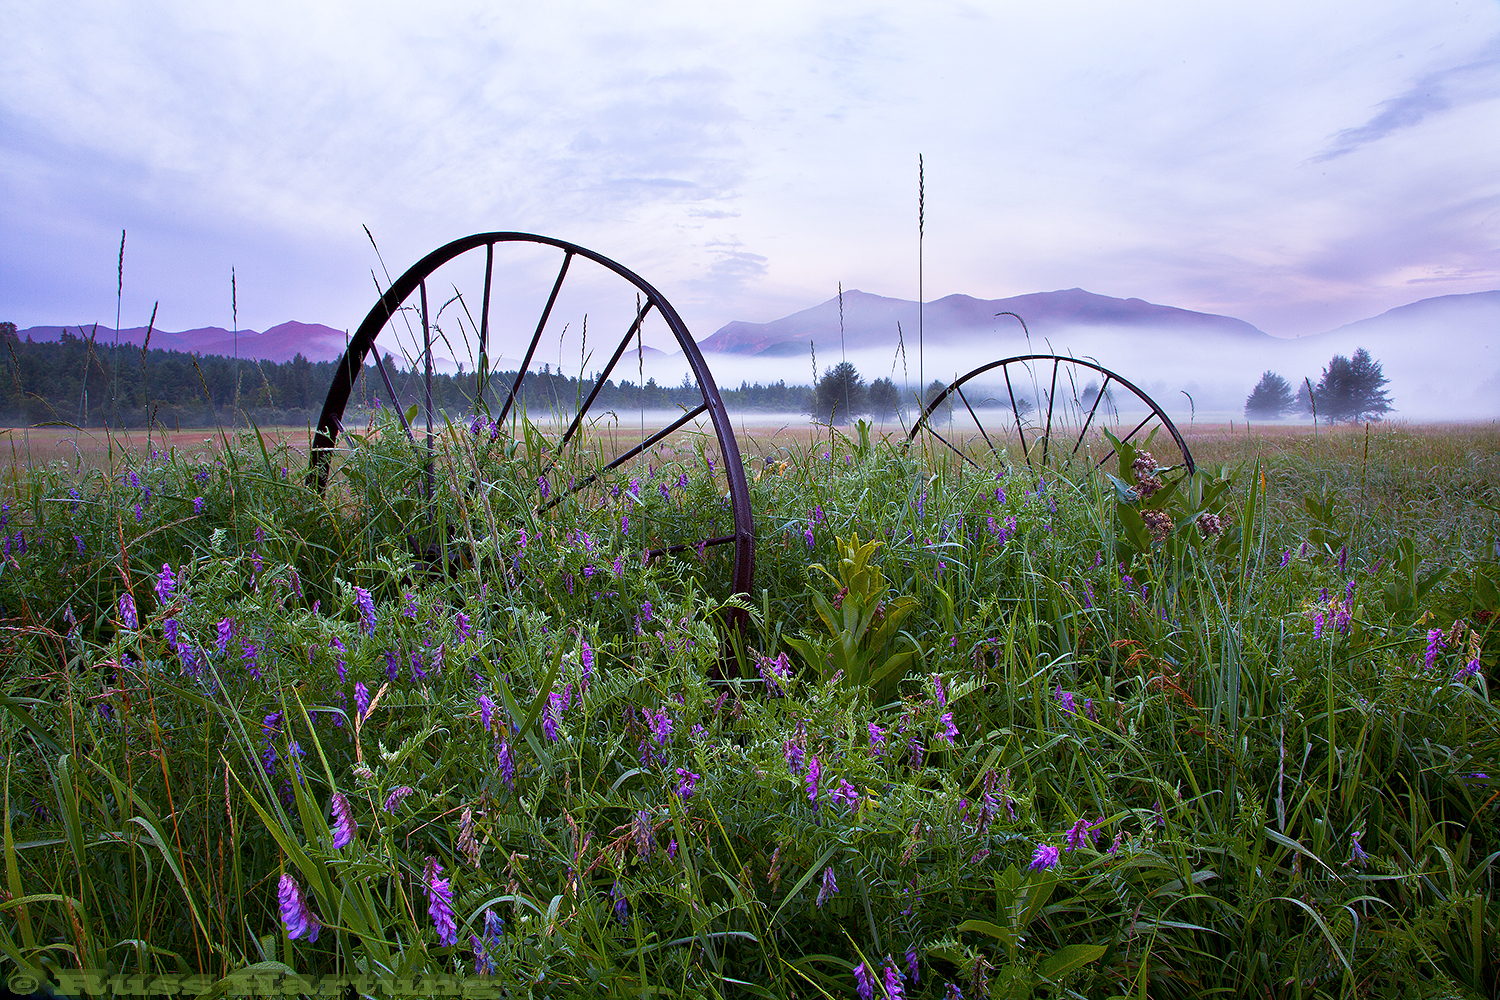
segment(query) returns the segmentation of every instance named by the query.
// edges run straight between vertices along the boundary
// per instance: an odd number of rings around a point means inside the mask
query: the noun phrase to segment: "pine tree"
[[[892,379],[888,378],[880,378],[871,383],[869,387],[869,401],[873,415],[878,419],[884,420],[896,415],[899,410],[899,393]]]
[[[870,412],[869,391],[854,365],[846,361],[831,369],[826,369],[814,392],[813,415],[817,421],[847,424],[853,417]]]
[[[1296,397],[1287,381],[1277,374],[1269,370],[1264,372],[1260,380],[1247,398],[1245,404],[1245,416],[1260,419],[1273,419],[1281,417],[1291,409],[1296,401]]]
[[[1378,418],[1393,408],[1383,387],[1389,381],[1384,376],[1380,363],[1375,361],[1364,348],[1358,348],[1353,359],[1337,354],[1331,359],[1314,391],[1318,415],[1330,422],[1341,420],[1356,422],[1368,416]]]
[[[1350,374],[1352,386],[1353,409],[1352,418],[1355,422],[1367,418],[1379,419],[1393,408],[1384,387],[1389,381],[1384,375],[1381,364],[1373,359],[1365,348],[1358,348],[1350,361]]]

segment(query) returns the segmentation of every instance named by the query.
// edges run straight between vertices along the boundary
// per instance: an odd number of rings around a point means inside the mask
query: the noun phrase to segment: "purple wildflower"
[[[1362,866],[1366,864],[1369,858],[1368,854],[1360,845],[1359,840],[1362,835],[1363,831],[1352,833],[1350,838],[1351,844],[1351,852],[1350,863]]]
[[[1439,650],[1443,648],[1443,631],[1439,629],[1431,629],[1428,634],[1428,640],[1425,657],[1425,666],[1427,670],[1433,670]]]
[[[394,813],[398,805],[407,797],[414,793],[414,788],[407,786],[400,786],[392,791],[388,796],[384,803],[383,810],[389,813]]]
[[[337,672],[341,684],[346,681],[346,659],[347,649],[337,635],[331,637],[329,645],[335,654]]]
[[[831,795],[835,803],[842,804],[851,812],[857,809],[860,799],[859,791],[846,779],[841,778],[837,787]]]
[[[918,955],[914,945],[909,945],[905,955],[908,976],[913,983],[918,983],[920,978],[919,973],[919,968]]]
[[[1060,855],[1058,848],[1042,842],[1035,849],[1032,860],[1027,870],[1042,870],[1055,867],[1059,863]]]
[[[934,673],[931,678],[935,694],[936,701],[939,706],[946,706],[946,697],[941,676],[940,674]]]
[[[612,886],[610,894],[616,919],[623,925],[628,924],[629,906],[628,901],[617,880]]]
[[[1313,615],[1313,620],[1314,626],[1313,637],[1315,641],[1320,639],[1325,622],[1324,616],[1321,610],[1316,610]]]
[[[1071,851],[1090,844],[1092,840],[1092,835],[1089,829],[1087,819],[1079,818],[1071,828],[1065,833],[1066,850]]]
[[[362,721],[369,711],[370,701],[370,694],[364,682],[360,681],[355,684],[356,719]]]
[[[827,866],[823,874],[820,889],[816,899],[816,906],[821,907],[830,896],[840,891],[836,882],[832,866]]]
[[[560,695],[555,692],[550,694],[547,703],[544,707],[542,715],[542,727],[545,737],[551,742],[557,742],[557,717],[560,711]]]
[[[386,668],[386,673],[388,680],[393,682],[398,679],[399,671],[399,658],[395,652],[389,650],[385,652]]]
[[[643,809],[637,811],[632,819],[631,832],[635,841],[638,857],[642,859],[649,858],[655,846],[650,813]]]
[[[886,741],[886,731],[873,722],[868,723],[869,746],[872,752],[877,756],[884,752]]]
[[[1075,701],[1075,697],[1072,693],[1063,690],[1059,682],[1056,687],[1054,695],[1054,699],[1061,703],[1063,710],[1070,715],[1077,715],[1077,709]]]
[[[164,562],[154,588],[160,604],[165,606],[171,602],[175,592],[176,581],[170,563]]]
[[[538,477],[538,488],[542,499],[545,500],[550,496],[550,487],[545,477]]]
[[[939,721],[942,731],[937,734],[939,739],[945,740],[951,744],[955,742],[959,734],[957,729],[953,721],[953,713],[950,711],[942,714]]]
[[[679,768],[675,771],[680,779],[676,791],[677,795],[684,800],[691,797],[695,791],[696,782],[701,779],[701,775],[692,772],[684,768]]]
[[[226,654],[228,644],[233,632],[233,620],[227,617],[219,622],[217,626],[217,649],[220,654]]]
[[[808,548],[811,549],[815,546],[815,538],[810,526],[804,530],[804,540]]]
[[[784,740],[784,754],[789,771],[794,776],[801,774],[804,758],[804,752],[801,746],[792,740]]]
[[[867,962],[862,961],[855,969],[855,975],[858,993],[862,1000],[873,1000],[875,983],[873,974],[870,969]]]
[[[817,805],[821,767],[818,758],[814,755],[809,758],[807,774],[805,778],[805,782],[808,792],[808,799],[812,804]]]
[[[653,714],[642,708],[642,713],[650,726],[652,737],[658,745],[665,745],[670,739],[673,729],[672,720],[663,707]]]
[[[407,618],[415,620],[418,615],[418,601],[415,592],[405,592],[404,596],[406,603],[402,614]]]
[[[487,733],[491,730],[492,718],[495,707],[495,703],[486,695],[482,693],[478,695],[477,702],[481,715],[482,724]]]
[[[316,942],[321,926],[320,921],[313,913],[303,897],[301,888],[289,874],[283,873],[280,878],[278,897],[282,919],[289,939],[294,940],[304,936],[309,942]]]
[[[791,666],[784,651],[774,659],[758,656],[760,673],[769,694],[779,696],[787,693],[791,674]]]
[[[333,830],[333,848],[343,848],[353,841],[357,827],[352,814],[352,810],[345,796],[341,793],[336,792],[331,796],[330,809],[334,819]]]
[[[950,983],[946,985],[946,990],[944,996],[944,1000],[964,1000],[962,991],[957,985]]]
[[[514,760],[508,742],[502,739],[497,750],[497,760],[503,780],[510,791],[514,792]]]
[[[121,594],[118,604],[121,621],[125,628],[134,629],[138,627],[138,621],[136,607],[132,595],[127,592]]]
[[[457,926],[452,904],[452,892],[449,879],[436,877],[443,869],[434,858],[428,857],[424,874],[429,902],[429,911],[442,946],[451,946],[457,943]]]
[[[455,644],[461,644],[467,641],[472,636],[471,620],[468,615],[461,611],[458,611],[455,617]]]
[[[885,961],[884,970],[884,983],[887,995],[890,1000],[900,1000],[904,996],[902,983],[905,978],[888,954]]]
[[[1479,659],[1477,658],[1471,660],[1468,664],[1457,672],[1452,679],[1456,682],[1459,682],[1467,680],[1477,675],[1481,665]]]
[[[254,678],[259,680],[262,675],[258,660],[260,649],[251,639],[241,638],[241,658],[244,669]]]
[[[361,618],[361,628],[365,635],[373,634],[376,621],[376,611],[372,596],[369,591],[362,587],[355,586],[356,602]]]

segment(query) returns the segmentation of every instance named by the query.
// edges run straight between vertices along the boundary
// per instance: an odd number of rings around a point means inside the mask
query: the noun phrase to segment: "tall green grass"
[[[1496,995],[1497,734],[1490,627],[1496,592],[1494,431],[1371,430],[1369,452],[1351,435],[1223,443],[1190,481],[1165,471],[1171,531],[1158,541],[1142,526],[1136,474],[1030,475],[1018,456],[984,455],[982,469],[839,434],[749,467],[758,527],[756,593],[727,594],[728,554],[713,549],[647,561],[643,549],[725,533],[730,522],[708,442],[688,435],[537,515],[538,477],[554,492],[599,470],[598,451],[582,444],[552,468],[543,437],[523,420],[495,439],[454,427],[440,439],[435,489],[389,419],[353,436],[326,495],[307,488],[295,455],[248,434],[219,452],[122,457],[108,469],[34,468],[10,481],[0,582],[5,746],[5,971],[231,974],[249,969],[418,977],[491,967],[510,994],[851,996],[860,965],[917,996],[1235,996]],[[294,879],[323,928],[315,942],[289,938],[277,899],[283,874]],[[432,915],[429,858],[450,881],[458,939],[444,943]],[[338,848],[329,803],[336,792],[350,802],[358,831]],[[731,607],[748,611],[751,627],[731,644],[723,627]],[[891,684],[863,682],[898,656]],[[854,538],[881,543],[865,564]],[[157,596],[165,563],[175,590]]]

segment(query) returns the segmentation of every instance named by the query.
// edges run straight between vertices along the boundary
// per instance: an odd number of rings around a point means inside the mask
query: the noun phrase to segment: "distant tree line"
[[[166,426],[208,426],[253,420],[262,424],[312,424],[318,420],[337,362],[314,362],[299,354],[282,363],[107,344],[64,332],[59,341],[37,343],[18,339],[15,323],[3,322],[0,333],[0,422],[11,424],[69,423],[84,426],[144,426],[149,419]],[[606,381],[593,404],[594,411],[692,408],[702,401],[696,385],[686,376],[678,386],[664,386],[649,378],[642,386],[628,380]],[[594,380],[567,376],[544,365],[542,372],[527,371],[517,394],[519,402],[532,412],[571,411],[593,390]],[[720,387],[726,408],[735,411],[812,412],[813,388],[786,384],[784,380],[768,384],[742,382],[738,390]],[[457,374],[434,374],[432,387],[434,407],[455,419],[472,410],[478,388],[476,375],[459,370]],[[358,376],[348,406],[358,409],[390,404],[389,394],[372,359]],[[425,399],[422,374],[400,370],[391,354],[384,355],[385,365],[403,409]],[[495,413],[515,381],[516,371],[491,373],[486,379],[485,399]]]
[[[1331,423],[1337,421],[1357,422],[1368,419],[1379,420],[1394,408],[1384,387],[1389,381],[1383,374],[1382,365],[1363,348],[1358,348],[1352,358],[1336,354],[1323,370],[1319,382],[1314,386],[1308,378],[1295,390],[1279,375],[1271,370],[1265,372],[1246,400],[1245,411],[1247,417],[1255,419],[1275,419],[1294,412],[1316,417]]]

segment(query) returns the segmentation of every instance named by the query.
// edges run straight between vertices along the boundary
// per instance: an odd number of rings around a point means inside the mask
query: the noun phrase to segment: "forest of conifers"
[[[206,426],[250,419],[263,426],[316,424],[336,362],[313,362],[299,354],[283,363],[123,346],[117,348],[65,334],[59,342],[32,343],[17,340],[6,336],[0,389],[0,424],[68,423],[83,426],[144,426],[149,418],[165,426]],[[673,409],[696,406],[702,399],[693,385],[664,386],[649,378],[643,386],[625,380],[606,382],[593,406],[595,410]],[[518,395],[529,411],[571,410],[575,400],[587,397],[594,384],[545,369],[527,373]],[[726,407],[732,410],[771,412],[808,412],[810,388],[778,382],[767,386],[742,383],[738,390],[720,386]],[[433,375],[434,405],[455,419],[469,411],[476,387],[474,375]],[[424,398],[422,377],[398,370],[388,356],[387,366],[404,408]],[[389,401],[374,364],[366,364],[350,406],[372,405],[377,395]],[[514,381],[515,372],[492,374],[485,395],[498,403]]]

